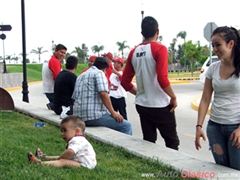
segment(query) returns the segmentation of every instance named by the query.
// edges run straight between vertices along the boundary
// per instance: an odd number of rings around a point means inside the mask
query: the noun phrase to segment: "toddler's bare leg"
[[[60,157],[58,156],[45,156],[44,159],[51,160],[56,160]]]
[[[71,160],[65,159],[59,159],[61,160],[50,161],[46,161],[41,163],[41,164],[48,165],[56,167],[61,167],[66,166],[70,167],[74,166],[78,167],[82,165],[79,163],[79,162]]]

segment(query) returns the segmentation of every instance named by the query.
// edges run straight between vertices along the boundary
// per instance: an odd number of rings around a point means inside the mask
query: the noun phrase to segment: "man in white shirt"
[[[114,110],[119,112],[123,117],[123,118],[127,120],[126,104],[126,100],[127,94],[125,90],[121,85],[121,78],[122,78],[124,61],[122,58],[118,57],[119,58],[113,58],[114,66],[112,73],[110,77],[111,86],[110,87],[110,93],[109,93]]]

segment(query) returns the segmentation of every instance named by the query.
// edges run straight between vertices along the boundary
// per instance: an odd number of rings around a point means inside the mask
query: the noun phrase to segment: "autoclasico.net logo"
[[[218,178],[239,179],[240,177],[240,173],[233,173],[225,172],[217,173],[210,171],[200,171],[182,170],[181,172],[179,171],[172,171],[164,172],[160,170],[159,172],[155,174],[156,173],[142,173],[142,177],[150,178],[151,177],[155,178],[158,177],[173,178],[182,177],[183,179],[188,178],[203,178],[201,179]]]

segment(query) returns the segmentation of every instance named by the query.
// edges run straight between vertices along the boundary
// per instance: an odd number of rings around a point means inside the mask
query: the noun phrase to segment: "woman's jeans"
[[[240,148],[235,147],[237,146],[232,146],[233,138],[231,141],[230,139],[231,133],[239,127],[239,124],[231,125],[222,125],[209,120],[207,127],[207,135],[209,142],[210,147],[215,161],[218,164],[229,167],[235,169],[240,170]]]

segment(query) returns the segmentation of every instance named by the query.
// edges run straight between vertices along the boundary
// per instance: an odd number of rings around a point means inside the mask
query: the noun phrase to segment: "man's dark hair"
[[[153,17],[149,16],[145,17],[142,21],[141,25],[142,33],[143,37],[146,39],[153,37],[158,29],[158,22]]]
[[[65,64],[66,69],[70,69],[71,70],[75,68],[77,66],[78,62],[78,58],[75,56],[69,56],[66,61],[66,66]]]
[[[109,63],[107,59],[103,57],[97,57],[94,62],[93,66],[96,66],[98,69],[103,70],[101,69],[109,68]]]
[[[58,44],[55,49],[56,51],[61,50],[63,49],[67,51],[67,49],[64,45],[60,44]]]

